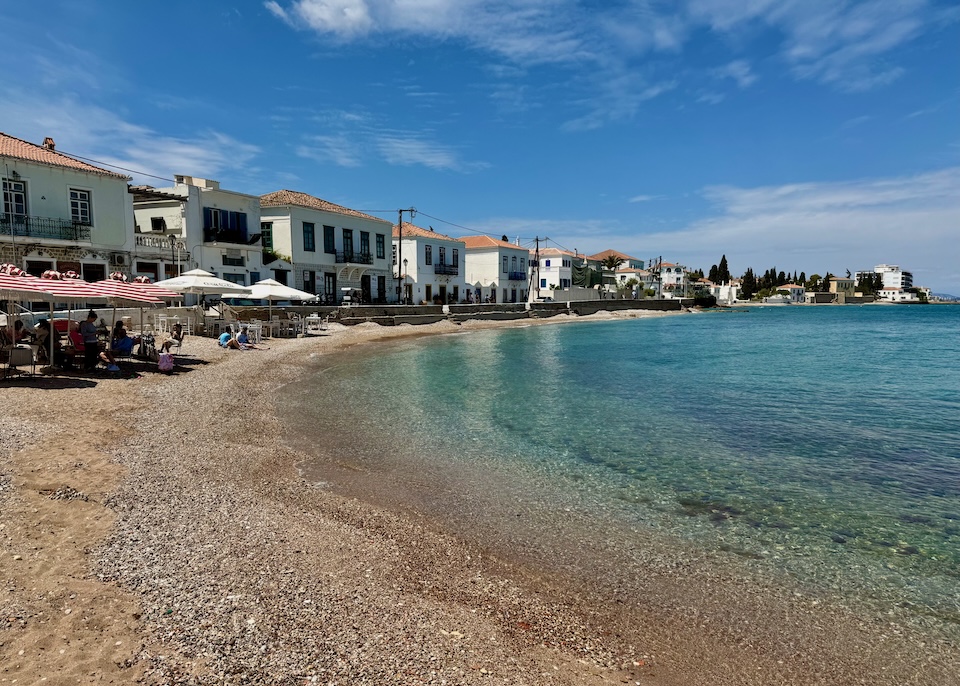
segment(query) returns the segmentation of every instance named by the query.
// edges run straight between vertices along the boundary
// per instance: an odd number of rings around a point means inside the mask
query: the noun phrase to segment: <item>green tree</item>
[[[728,266],[727,258],[724,253],[718,266],[718,272],[717,276],[720,283],[729,283],[731,277]]]
[[[718,267],[715,263],[710,269],[707,278],[711,281],[715,283],[720,283],[719,278],[719,271]]]
[[[752,268],[748,268],[741,279],[741,294],[743,298],[748,300],[752,298],[753,294],[757,292],[758,288],[758,284]]]

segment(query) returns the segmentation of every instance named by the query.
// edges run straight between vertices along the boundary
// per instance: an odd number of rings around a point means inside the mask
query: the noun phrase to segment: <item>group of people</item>
[[[235,338],[232,333],[228,331],[223,332],[218,339],[218,343],[221,348],[228,349],[236,349],[243,350],[258,349],[256,345],[249,341],[248,328],[243,326]]]
[[[73,369],[76,350],[83,350],[83,371],[93,371],[101,362],[106,365],[107,370],[113,372],[121,371],[117,361],[117,357],[128,357],[132,354],[134,346],[141,342],[139,337],[130,336],[122,320],[116,322],[110,335],[110,347],[101,350],[97,313],[91,310],[83,321],[75,328],[71,322],[68,327],[66,344],[60,332],[46,319],[39,320],[32,335],[37,346],[38,362],[50,364],[49,356],[51,336],[53,341],[53,364],[64,369]],[[162,346],[162,352],[169,356],[171,347],[182,343],[184,336],[181,324],[175,324],[170,337]],[[15,325],[15,332],[25,331],[23,338],[31,335],[18,320]]]

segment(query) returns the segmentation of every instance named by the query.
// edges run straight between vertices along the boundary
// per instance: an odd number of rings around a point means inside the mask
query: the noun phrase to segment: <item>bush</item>
[[[701,307],[715,307],[717,304],[717,300],[715,296],[711,295],[698,295],[694,297],[694,306]]]

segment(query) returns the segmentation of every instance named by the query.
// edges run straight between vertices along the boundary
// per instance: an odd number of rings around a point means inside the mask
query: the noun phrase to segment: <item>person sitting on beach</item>
[[[111,350],[119,355],[128,356],[132,354],[133,347],[136,341],[129,336],[122,320],[118,320],[115,324],[112,335]]]
[[[31,331],[25,326],[21,320],[17,320],[14,325],[14,337],[13,335],[14,342],[22,342],[28,339],[31,335]]]
[[[50,321],[43,319],[36,324],[37,361],[44,364],[49,364],[50,336],[53,336],[54,352],[53,350],[55,366],[67,369],[72,369],[73,365],[72,360],[72,356],[66,355],[62,349],[62,338],[60,332],[50,326]]]
[[[238,342],[242,349],[248,350],[251,349],[257,349],[256,345],[250,342],[248,335],[248,328],[243,326],[240,332],[237,337],[236,341]]]
[[[218,343],[221,348],[228,349],[242,349],[240,343],[234,338],[230,332],[223,332],[218,339]]]

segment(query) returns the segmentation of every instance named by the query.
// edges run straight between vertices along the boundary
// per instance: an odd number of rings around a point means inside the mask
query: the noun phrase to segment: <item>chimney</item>
[[[51,151],[55,151],[55,140],[51,137],[45,137],[41,146],[46,149]]]

